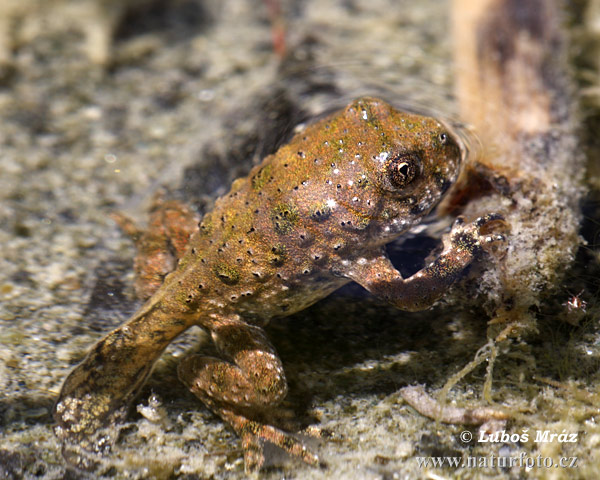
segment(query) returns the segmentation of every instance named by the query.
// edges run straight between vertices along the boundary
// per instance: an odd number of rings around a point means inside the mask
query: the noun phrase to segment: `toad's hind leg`
[[[276,407],[284,398],[287,392],[287,384],[280,359],[261,328],[249,325],[237,318],[218,318],[210,328],[213,339],[220,352],[228,361],[209,356],[193,355],[188,357],[181,362],[178,370],[179,376],[183,383],[212,410],[229,423],[241,438],[244,451],[245,467],[248,472],[258,470],[265,462],[263,450],[265,442],[271,443],[310,464],[317,465],[319,461],[317,456],[312,453],[298,440],[289,434],[270,425],[266,425],[255,420],[256,416],[265,413],[267,409]]]
[[[170,342],[191,325],[183,313],[169,312],[158,301],[144,308],[123,325],[111,332],[95,345],[81,364],[73,370],[64,383],[54,409],[54,417],[57,423],[56,432],[63,445],[63,453],[69,462],[80,468],[92,470],[97,462],[86,453],[104,453],[114,441],[115,432],[105,431],[102,427],[112,426],[127,414],[127,408],[145,382],[155,362]]]

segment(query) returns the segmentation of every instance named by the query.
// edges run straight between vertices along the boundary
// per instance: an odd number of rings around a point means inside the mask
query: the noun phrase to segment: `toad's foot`
[[[224,410],[218,413],[236,432],[241,438],[244,455],[245,469],[247,473],[257,471],[264,466],[266,459],[264,450],[267,443],[277,446],[292,456],[300,459],[306,463],[317,467],[320,463],[318,456],[312,452],[299,440],[290,434],[283,431],[273,426],[260,423],[252,420],[228,410]]]
[[[476,255],[480,249],[489,252],[494,251],[498,246],[505,243],[506,238],[503,232],[508,229],[508,225],[503,216],[497,213],[491,213],[480,217],[470,223],[466,223],[463,217],[458,217],[455,222],[449,235],[449,239],[445,239],[444,242],[446,249],[463,250]]]

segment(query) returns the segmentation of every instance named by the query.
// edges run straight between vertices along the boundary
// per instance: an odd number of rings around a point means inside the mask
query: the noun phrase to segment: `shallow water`
[[[81,49],[81,35],[59,24],[19,46],[13,57],[15,72],[0,85],[0,456],[0,478],[64,478],[65,468],[52,429],[50,410],[65,376],[103,334],[124,320],[139,305],[132,292],[132,246],[108,215],[121,209],[143,223],[148,202],[160,186],[204,211],[230,183],[283,141],[295,125],[361,94],[378,94],[398,104],[456,119],[447,3],[436,0],[303,1],[286,5],[289,57],[281,63],[271,48],[268,15],[259,0],[189,1],[163,3],[131,12],[117,32],[113,50],[114,66],[107,71],[91,66]],[[494,398],[534,412],[513,427],[581,431],[580,441],[561,450],[560,445],[478,444],[468,450],[456,438],[464,427],[439,425],[414,413],[394,392],[412,382],[438,389],[486,343],[486,316],[482,309],[461,310],[460,297],[427,313],[408,314],[382,304],[354,285],[299,314],[271,325],[269,333],[284,361],[291,388],[290,401],[303,419],[317,418],[318,424],[340,436],[317,445],[329,468],[314,469],[291,462],[267,472],[264,478],[413,478],[421,474],[414,456],[500,453],[580,456],[582,479],[599,469],[600,459],[594,449],[600,432],[595,424],[600,346],[598,337],[596,252],[580,258],[589,269],[576,268],[558,288],[555,301],[540,308],[540,333],[526,342],[516,342],[496,366]],[[111,478],[244,478],[238,440],[175,379],[176,359],[199,341],[193,331],[167,351],[137,403],[147,405],[153,393],[164,408],[158,418],[134,414],[103,470]],[[559,320],[568,313],[559,305],[584,285],[590,313],[575,327]],[[485,370],[483,366],[452,391],[458,402],[480,402]],[[517,478],[519,470],[482,469],[473,478]],[[531,379],[535,377],[561,381],[561,388]],[[589,202],[586,213],[597,219],[597,206]],[[451,469],[435,471],[452,476]]]

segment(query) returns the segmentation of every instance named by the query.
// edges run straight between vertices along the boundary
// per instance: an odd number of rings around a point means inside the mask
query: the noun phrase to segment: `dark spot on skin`
[[[322,204],[312,205],[311,210],[310,217],[315,221],[320,222],[325,220],[330,217],[331,213],[331,208],[325,203],[320,203]]]
[[[283,203],[275,206],[271,212],[271,218],[275,231],[279,234],[283,235],[291,232],[299,219],[298,209],[292,204],[283,204]]]
[[[284,264],[287,255],[285,245],[281,244],[276,244],[278,245],[273,246],[271,250],[272,255],[269,259],[269,263],[275,266],[280,266]]]
[[[410,213],[411,215],[420,216],[428,207],[428,203],[426,202],[419,202],[421,203],[417,203],[411,208]]]
[[[441,195],[445,194],[452,185],[452,183],[449,178],[446,177],[442,174],[436,174],[435,179],[436,182],[440,190],[441,194]]]
[[[214,270],[215,275],[224,283],[228,285],[233,285],[239,282],[240,278],[240,274],[237,269],[226,264],[222,262],[215,265]]]

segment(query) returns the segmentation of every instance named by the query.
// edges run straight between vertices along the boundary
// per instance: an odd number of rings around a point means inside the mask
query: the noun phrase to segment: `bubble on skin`
[[[389,152],[385,151],[380,153],[374,158],[377,160],[381,163],[384,163],[387,159],[389,155]]]

